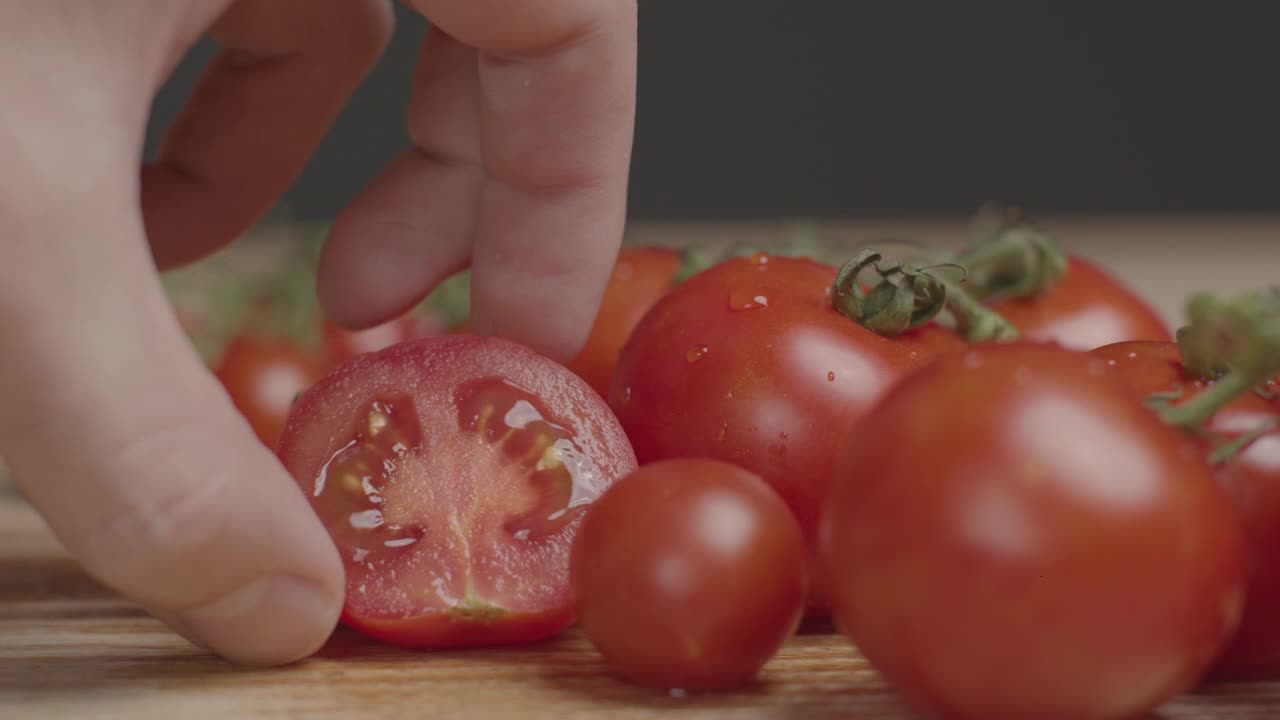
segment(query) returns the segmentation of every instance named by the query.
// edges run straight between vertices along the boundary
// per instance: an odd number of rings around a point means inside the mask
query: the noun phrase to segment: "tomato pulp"
[[[1025,341],[1052,342],[1069,349],[1084,351],[1115,342],[1134,340],[1168,341],[1172,339],[1168,326],[1150,306],[1122,283],[1095,265],[1079,257],[1070,257],[1065,274],[1054,286],[1033,296],[1001,300],[991,303],[991,307],[1016,327]]]
[[[296,397],[322,377],[325,369],[302,349],[287,339],[244,335],[232,341],[225,349],[215,368],[215,373],[237,409],[242,414],[262,443],[274,449]]]
[[[641,683],[658,687],[696,690],[729,688],[749,682],[799,625],[806,593],[804,540],[797,523],[783,500],[760,477],[725,462],[692,459],[663,461],[647,465],[614,484],[591,509],[574,543],[570,571],[580,626],[612,667]]]
[[[932,324],[892,339],[879,336],[833,309],[829,296],[836,268],[810,260],[757,254],[750,257],[732,258],[697,274],[672,289],[640,322],[622,353],[608,398],[642,463],[674,458],[708,458],[733,463],[761,476],[780,493],[795,514],[807,537],[812,538],[837,453],[848,441],[848,430],[896,379],[938,353],[965,344],[950,331]],[[815,602],[820,605],[822,579],[815,576]]]
[[[1245,593],[1243,539],[1234,511],[1194,442],[1147,410],[1105,372],[1105,361],[1049,346],[1015,342],[947,355],[897,384],[852,435],[824,514],[820,550],[834,616],[873,665],[912,702],[947,718],[1053,719],[1136,717],[1196,683],[1238,624]]]
[[[498,338],[454,335],[416,340],[356,358],[334,370],[300,398],[281,438],[278,454],[328,528],[346,563],[347,589],[343,620],[351,627],[387,642],[416,648],[518,643],[547,637],[570,625],[574,616],[568,583],[569,548],[585,508],[616,479],[636,468],[635,458],[617,421],[602,400],[582,380],[558,364],[522,346]]]
[[[1252,678],[1280,674],[1280,598],[1280,427],[1274,427],[1216,466],[1217,479],[1232,498],[1246,535],[1248,587],[1243,618],[1233,638],[1217,660],[1211,672],[1220,679]],[[1175,343],[1125,342],[1102,347],[1091,353],[1106,362],[1108,369],[1143,399],[1162,395],[1176,405],[1193,398],[1212,384],[1194,375],[1182,363],[1182,357]],[[1245,393],[1222,408],[1205,424],[1204,453],[1211,453],[1221,443],[1239,439],[1280,420],[1280,409],[1258,394]]]

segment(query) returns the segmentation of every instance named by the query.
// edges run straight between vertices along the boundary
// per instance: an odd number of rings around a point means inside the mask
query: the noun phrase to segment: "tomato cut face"
[[[1079,256],[1069,260],[1067,271],[1058,284],[1045,292],[1031,297],[1003,300],[992,304],[993,308],[1018,329],[1023,339],[1036,342],[1055,343],[1069,349],[1084,351],[1116,342],[1137,340],[1166,342],[1172,339],[1168,326],[1154,309],[1118,280]]]
[[[635,459],[618,423],[601,399],[580,379],[558,364],[516,344],[490,337],[442,336],[402,344],[348,361],[301,398],[281,440],[279,454],[327,526],[347,565],[347,593],[344,621],[354,628],[391,643],[420,647],[515,643],[547,637],[566,627],[574,618],[568,588],[568,551],[583,510],[617,478],[635,468]]]

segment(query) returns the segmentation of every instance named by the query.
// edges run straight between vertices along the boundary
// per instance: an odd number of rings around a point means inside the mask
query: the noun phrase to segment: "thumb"
[[[190,639],[233,661],[252,664],[281,664],[309,655],[325,641],[337,621],[343,594],[343,572],[336,549],[296,483],[258,441],[186,341],[155,275],[144,235],[135,186],[123,171],[100,182],[67,183],[54,192],[41,192],[38,185],[0,194],[0,211],[9,225],[0,241],[0,331],[6,346],[0,357],[0,449],[19,484],[65,546],[94,577],[135,600]]]

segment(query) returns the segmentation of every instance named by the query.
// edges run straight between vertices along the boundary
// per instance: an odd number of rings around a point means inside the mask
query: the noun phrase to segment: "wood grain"
[[[757,685],[731,694],[678,696],[640,689],[619,680],[603,667],[587,641],[575,630],[554,641],[522,648],[446,653],[416,653],[380,646],[340,629],[317,657],[289,668],[249,670],[231,666],[188,644],[80,571],[17,493],[0,478],[0,716],[3,720],[226,718],[551,718],[796,719],[913,717],[849,644],[825,627],[806,628],[766,668]],[[1280,273],[1280,221],[1232,220],[1062,221],[1051,223],[1067,245],[1120,271],[1175,323],[1186,291],[1194,287],[1229,291],[1276,282]],[[1280,682],[1209,686],[1176,700],[1160,710],[1159,718],[1280,718]],[[632,240],[668,244],[711,241],[768,242],[789,231],[786,226],[668,225],[632,228]],[[954,243],[964,236],[962,220],[933,222],[837,224],[827,231],[850,242],[875,236],[908,235]]]

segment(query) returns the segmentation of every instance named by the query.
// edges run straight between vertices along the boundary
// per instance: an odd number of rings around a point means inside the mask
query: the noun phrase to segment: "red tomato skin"
[[[225,349],[214,370],[216,376],[227,392],[236,408],[245,418],[263,444],[274,448],[287,419],[295,398],[323,376],[324,368],[307,353],[288,340],[246,335],[233,340]]]
[[[1248,590],[1240,626],[1211,669],[1211,676],[1223,680],[1241,680],[1280,676],[1280,615],[1274,610],[1280,607],[1280,428],[1264,434],[1230,460],[1216,467],[1217,480],[1230,496],[1245,531]],[[1185,402],[1212,385],[1190,373],[1182,364],[1180,351],[1174,343],[1123,342],[1096,349],[1092,354],[1106,361],[1108,370],[1144,399],[1161,392],[1176,395],[1173,404]],[[1280,417],[1280,410],[1257,394],[1244,394],[1225,406],[1204,426],[1210,436],[1204,439],[1203,450],[1207,455],[1214,448],[1213,438],[1223,441],[1237,437]]]
[[[456,395],[472,383],[498,380],[540,401],[591,465],[590,485],[580,489],[586,502],[636,467],[634,455],[618,422],[601,398],[569,370],[521,345],[494,337],[443,335],[410,341],[357,357],[336,368],[298,399],[276,452],[323,518],[326,499],[312,491],[317,478],[350,442],[371,399],[409,393],[425,440],[397,465],[416,469],[395,477],[414,512],[425,516],[423,538],[380,564],[363,562],[330,526],[347,569],[347,600],[341,617],[347,626],[387,643],[413,648],[447,648],[508,645],[548,638],[572,624],[575,617],[568,582],[569,549],[582,512],[570,513],[559,527],[533,544],[501,533],[501,523],[489,516],[512,517],[504,508],[518,501],[493,476],[504,468],[502,450],[468,438],[459,427],[463,412]],[[389,515],[396,500],[384,500],[383,511]]]
[[[482,614],[470,614],[463,612],[443,613],[400,619],[381,619],[368,617],[353,611],[349,605],[343,608],[340,623],[365,636],[387,644],[412,649],[431,649],[438,650],[512,646],[537,642],[553,637],[574,623],[577,614],[570,608],[562,606],[540,612]]]
[[[1118,280],[1087,260],[1070,256],[1067,271],[1059,283],[1047,292],[1030,298],[1017,298],[994,302],[991,306],[1018,329],[1023,339],[1031,342],[1056,343],[1068,349],[1083,351],[1121,341],[1139,340],[1169,342],[1172,338],[1168,325],[1153,308]]]
[[[824,513],[820,551],[836,621],[872,663],[909,701],[942,717],[1056,720],[1139,716],[1196,683],[1236,627],[1244,597],[1243,540],[1234,512],[1194,442],[1150,413],[1106,374],[1104,361],[1049,346],[1018,342],[947,355],[897,385],[857,429]]]
[[[608,398],[643,465],[663,459],[701,457],[733,463],[763,477],[787,502],[810,540],[839,449],[848,441],[848,430],[901,375],[939,353],[965,346],[955,334],[938,326],[928,326],[891,340],[862,327],[831,308],[829,294],[836,268],[807,259],[769,256],[730,259],[692,277],[671,290],[640,322],[623,352]],[[820,606],[822,577],[813,576],[815,606]]]
[[[606,397],[623,347],[646,312],[671,288],[680,265],[680,255],[673,250],[659,247],[635,246],[623,248],[619,255],[588,338],[583,347],[567,366],[591,385],[602,397]]]
[[[798,627],[806,598],[805,545],[799,526],[781,498],[760,477],[729,464],[708,459],[664,460],[643,467],[614,484],[590,510],[573,546],[571,577],[580,626],[612,668],[642,684],[664,689],[708,690],[732,688],[748,684]]]

